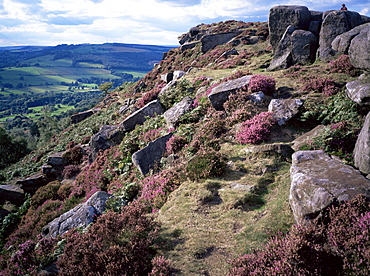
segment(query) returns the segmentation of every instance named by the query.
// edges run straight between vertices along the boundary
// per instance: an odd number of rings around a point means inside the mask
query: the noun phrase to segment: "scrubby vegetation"
[[[86,120],[57,132],[39,148],[17,163],[1,171],[3,184],[37,172],[50,154],[63,151],[68,163],[63,172],[63,179],[52,182],[39,189],[21,207],[2,205],[11,212],[2,219],[0,233],[3,241],[0,268],[4,275],[33,275],[56,265],[59,275],[179,275],[233,275],[327,275],[333,272],[345,275],[367,275],[369,265],[369,203],[363,198],[331,208],[323,221],[307,226],[293,226],[293,220],[288,201],[290,160],[272,153],[248,154],[243,149],[265,142],[290,142],[300,134],[319,124],[326,124],[327,130],[303,147],[310,149],[322,149],[351,163],[353,146],[363,120],[363,115],[343,92],[344,83],[353,79],[353,71],[346,58],[338,57],[337,62],[297,66],[277,72],[264,72],[273,54],[265,40],[268,35],[266,23],[249,23],[229,21],[211,25],[200,25],[199,28],[228,31],[239,27],[243,32],[231,43],[218,46],[204,54],[199,47],[182,51],[178,48],[170,50],[160,64],[134,85],[125,84],[110,92],[98,106],[101,110]],[[125,134],[121,143],[99,153],[94,161],[90,163],[82,148],[103,125],[117,125],[129,114],[118,112],[124,101],[131,98],[135,102],[131,109],[136,110],[158,97],[166,110],[189,95],[194,101],[190,111],[181,116],[175,127],[169,129],[163,116],[152,117]],[[42,228],[53,219],[89,198],[95,191],[106,191],[116,196],[107,202],[107,211],[86,229],[76,229],[57,239],[47,239],[40,236]],[[253,102],[250,95],[261,90],[268,99],[276,97],[302,97],[305,101],[305,110],[286,125],[280,127],[267,109],[267,101]],[[165,155],[148,175],[143,176],[133,164],[132,155],[149,143],[171,131],[173,135],[167,142]],[[251,74],[250,83],[231,94],[221,110],[217,111],[211,106],[208,96],[216,85]],[[183,69],[188,72],[164,94],[159,94],[165,85],[160,75]],[[262,38],[258,44],[248,44],[249,35],[258,35]],[[341,63],[346,63],[346,69],[339,70]]]

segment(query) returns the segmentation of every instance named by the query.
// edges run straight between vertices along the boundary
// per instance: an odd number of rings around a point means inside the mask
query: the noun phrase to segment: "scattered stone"
[[[174,80],[178,80],[180,78],[186,73],[185,71],[177,70],[178,71],[174,71],[173,74],[173,78]]]
[[[172,72],[171,72],[161,75],[161,80],[166,81],[164,82],[168,83],[174,79],[174,73]]]
[[[346,93],[349,98],[356,103],[360,105],[370,105],[370,80],[363,79],[360,79],[346,83]]]
[[[107,200],[113,196],[103,191],[98,191],[90,197],[87,201],[83,203],[78,205],[69,211],[56,218],[45,226],[42,230],[42,235],[45,237],[56,237],[63,234],[72,229],[81,227],[85,228],[95,220],[97,216],[99,216],[103,213],[106,208],[106,204]]]
[[[67,160],[64,156],[66,152],[67,151],[62,151],[64,152],[59,152],[51,154],[48,158],[47,164],[52,166],[55,167],[63,166],[67,165],[68,161]]]
[[[282,143],[275,143],[273,144],[268,144],[253,146],[246,148],[243,149],[244,152],[248,154],[261,154],[259,153],[268,154],[273,154],[281,156],[284,158],[289,158],[289,160],[294,152],[290,145]]]
[[[82,112],[80,112],[71,116],[71,122],[72,124],[76,124],[82,121],[96,113],[100,109],[91,109],[93,110],[89,110]]]
[[[176,125],[181,116],[188,112],[192,109],[193,101],[192,97],[187,96],[181,101],[169,109],[164,113],[164,117],[166,121],[169,128],[174,127],[176,127]]]
[[[265,99],[265,95],[261,90],[260,92],[252,93],[249,97],[250,100],[254,103],[259,104],[257,103],[262,103]]]
[[[315,127],[315,128],[304,134],[295,139],[293,142],[292,148],[296,151],[300,150],[300,146],[301,147],[309,142],[315,137],[319,136],[326,127],[325,125],[319,125]]]
[[[301,108],[302,108],[304,101],[300,99],[272,99],[268,107],[268,111],[273,113],[279,125],[282,125],[294,117],[299,113]]]
[[[251,77],[249,74],[248,76],[244,76],[240,78],[221,83],[221,84],[213,88],[212,91],[208,96],[209,99],[213,107],[217,110],[222,110],[224,109],[223,104],[227,101],[230,94],[235,92],[238,89],[240,89],[248,85],[249,81]]]
[[[40,187],[45,186],[48,182],[46,176],[41,173],[38,173],[27,178],[19,180],[15,183],[18,185],[20,185],[21,189],[25,192],[24,193],[34,194]]]
[[[222,45],[228,42],[233,38],[237,36],[242,33],[241,31],[237,31],[235,32],[220,33],[216,34],[204,35],[201,39],[202,46],[201,47],[201,51],[204,53],[214,48],[219,45]]]
[[[124,115],[129,111],[131,107],[133,107],[136,102],[136,100],[135,99],[131,99],[129,98],[124,101],[123,105],[119,110],[119,114]]]
[[[291,184],[289,200],[296,222],[301,224],[320,217],[323,210],[333,204],[353,199],[357,194],[363,194],[370,198],[370,180],[366,179],[361,173],[350,166],[343,164],[340,160],[332,158],[322,150],[315,150],[311,151],[299,151],[294,153],[292,157],[292,165],[290,170],[291,178]]]
[[[161,159],[166,149],[166,145],[167,141],[174,135],[170,133],[157,139],[151,142],[144,148],[136,152],[132,155],[132,159],[133,163],[139,170],[143,176],[149,173],[151,169],[156,169],[155,165],[156,166]]]

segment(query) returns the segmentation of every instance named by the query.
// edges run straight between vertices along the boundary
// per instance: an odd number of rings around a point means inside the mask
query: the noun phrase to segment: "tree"
[[[17,162],[20,158],[24,157],[25,155],[29,153],[29,151],[27,148],[27,143],[24,139],[22,140],[16,141],[11,138],[6,132],[3,128],[0,128],[0,169],[2,169],[13,163]]]
[[[113,85],[113,83],[111,82],[106,82],[102,83],[99,87],[99,90],[105,92],[107,94],[109,89],[111,89]]]

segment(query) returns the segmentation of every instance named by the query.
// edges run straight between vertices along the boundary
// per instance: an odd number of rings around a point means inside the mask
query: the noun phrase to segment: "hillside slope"
[[[335,134],[348,139],[344,147],[333,147],[331,132],[327,132],[314,143],[303,145],[307,149],[323,149],[350,164],[354,161],[348,155],[352,150],[364,115],[344,95],[345,84],[357,78],[350,63],[345,59],[346,71],[338,72],[333,63],[317,62],[273,72],[265,72],[273,55],[268,39],[267,23],[249,23],[228,21],[209,25],[198,25],[198,31],[213,34],[240,31],[233,39],[204,52],[199,44],[187,49],[183,47],[171,49],[160,63],[137,83],[123,85],[107,96],[97,107],[101,110],[83,121],[54,136],[46,146],[32,153],[16,164],[2,171],[3,184],[13,184],[39,172],[44,164],[50,164],[50,155],[61,153],[58,158],[64,158],[66,163],[55,179],[40,188],[20,207],[4,200],[2,207],[7,219],[2,224],[3,249],[1,263],[3,271],[23,274],[42,270],[61,275],[123,275],[148,275],[152,270],[153,275],[226,275],[231,267],[230,262],[242,254],[264,247],[269,238],[278,233],[286,233],[294,223],[289,201],[291,157],[272,150],[263,151],[253,150],[255,145],[290,144],[298,137],[320,124],[332,125],[347,120],[346,128]],[[107,212],[86,230],[72,231],[64,237],[50,238],[44,229],[48,223],[87,199],[98,191],[106,191],[116,197],[107,202]],[[137,111],[158,98],[166,111],[187,96],[194,100],[189,110],[170,126],[163,115],[149,117],[132,130],[122,132],[122,123]],[[142,175],[131,156],[167,133],[172,133],[162,159],[153,165],[148,175]],[[268,111],[270,99],[290,99],[304,99],[304,108],[286,124],[278,125]],[[219,85],[245,76],[256,76],[255,80],[235,91],[223,105],[224,110],[216,110],[208,98],[209,93]],[[109,146],[97,150],[97,156],[91,155],[93,140],[105,129],[110,129],[106,141]],[[184,71],[184,75],[170,87],[165,80],[176,71]],[[261,91],[266,95],[261,101],[253,102],[251,95]],[[53,265],[59,255],[57,273]],[[327,86],[334,90],[330,93],[325,93]],[[243,131],[248,124],[254,126]]]

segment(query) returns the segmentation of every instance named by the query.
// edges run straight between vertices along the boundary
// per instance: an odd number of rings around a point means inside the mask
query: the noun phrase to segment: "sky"
[[[291,0],[283,2],[267,0],[0,0],[0,47],[5,46],[39,45],[44,46],[54,46],[60,44],[78,44],[87,43],[98,44],[110,42],[174,46],[178,45],[178,38],[181,34],[185,33],[192,27],[202,23],[209,24],[229,20],[238,20],[246,22],[267,22],[270,8],[276,5],[299,5],[306,6],[309,10],[322,11],[339,9],[344,2],[348,9],[370,17],[370,0],[351,0],[343,2],[343,0],[313,0],[309,1],[303,0]]]

